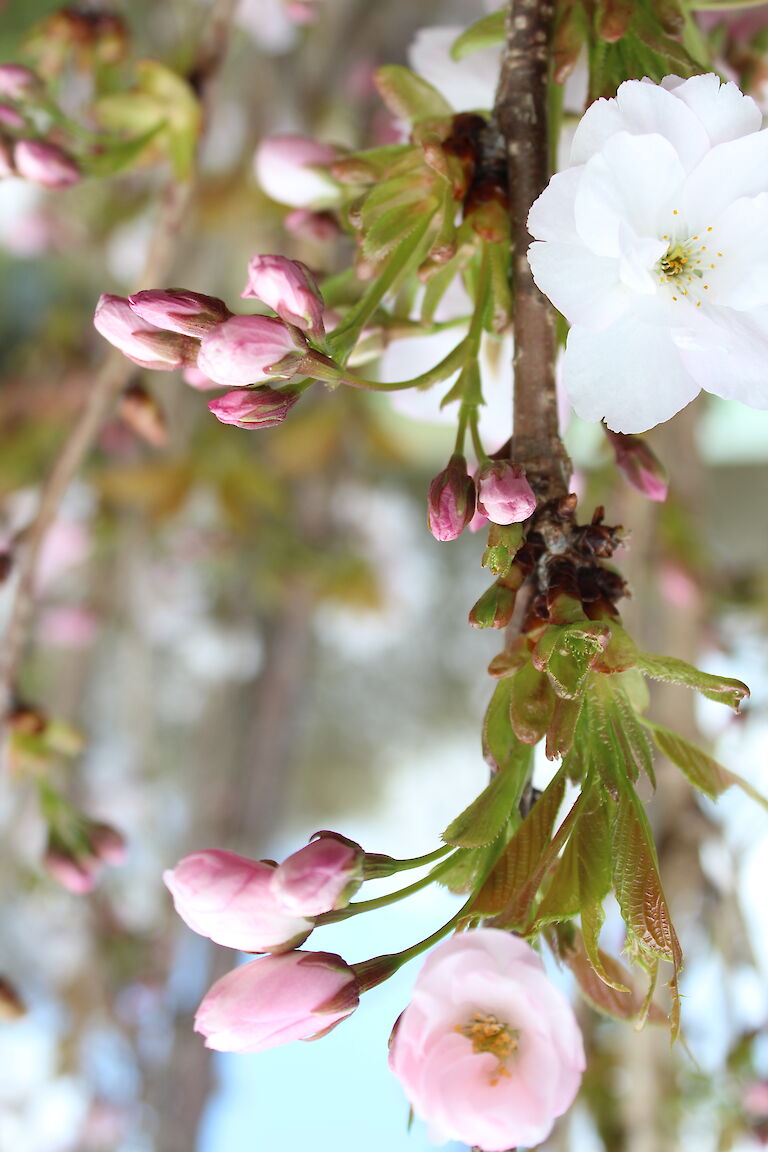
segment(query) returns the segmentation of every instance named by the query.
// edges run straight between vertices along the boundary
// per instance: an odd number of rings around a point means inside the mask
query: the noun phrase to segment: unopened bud
[[[332,832],[321,832],[305,847],[289,856],[273,873],[270,882],[271,891],[282,907],[296,915],[313,917],[347,906],[351,898],[361,885],[364,853],[360,845]]]
[[[231,317],[232,313],[224,302],[217,298],[181,289],[156,289],[141,291],[128,298],[129,305],[136,315],[159,329],[199,337],[216,325]]]
[[[323,212],[302,208],[296,208],[285,216],[283,224],[287,232],[301,238],[323,243],[336,239],[341,233],[341,228],[335,216],[330,212]]]
[[[256,298],[273,310],[285,323],[294,325],[317,339],[324,335],[323,316],[324,304],[315,280],[310,271],[303,263],[277,255],[256,255],[250,261],[248,267],[248,281],[241,295],[245,299]]]
[[[292,389],[278,390],[265,387],[252,390],[238,390],[229,392],[209,402],[208,408],[220,422],[246,429],[261,429],[274,427],[282,423],[290,410],[299,399],[300,393]]]
[[[105,864],[113,866],[119,866],[125,863],[127,851],[125,839],[121,833],[110,824],[96,821],[90,823],[88,837],[91,850],[96,859]]]
[[[278,202],[296,208],[313,207],[335,202],[339,194],[338,183],[321,167],[330,165],[339,155],[336,148],[299,135],[276,135],[263,140],[258,148],[254,159],[256,178],[267,195]]]
[[[491,462],[483,467],[476,477],[478,492],[477,507],[494,523],[503,525],[525,521],[536,509],[536,498],[523,470],[510,461],[501,460]]]
[[[8,104],[0,103],[0,126],[15,131],[19,131],[24,129],[26,125],[26,120],[15,108]]]
[[[43,141],[24,139],[16,143],[13,150],[14,165],[19,175],[33,182],[50,188],[61,189],[77,183],[81,178],[80,172],[73,159],[57,146]]]
[[[602,0],[601,12],[597,24],[597,32],[599,37],[606,42],[613,43],[619,40],[626,34],[633,16],[635,5],[634,0]]]
[[[161,331],[136,316],[127,299],[111,294],[103,294],[98,301],[94,317],[94,325],[98,332],[129,359],[143,367],[156,370],[171,371],[184,365],[198,348],[195,341],[180,334]]]
[[[210,379],[223,386],[240,387],[260,382],[270,376],[288,378],[296,373],[308,350],[308,345],[301,332],[274,318],[257,316],[235,316],[211,329],[202,339],[197,365]]]
[[[466,461],[463,455],[456,453],[451,457],[446,468],[431,481],[428,496],[428,523],[430,531],[437,540],[444,541],[452,540],[458,537],[474,515],[476,498],[474,482],[468,473]]]
[[[652,500],[661,502],[666,499],[668,488],[668,471],[646,442],[638,435],[621,433],[605,430],[615,452],[616,464],[628,483]]]
[[[48,872],[62,887],[75,894],[84,894],[93,890],[97,882],[100,863],[93,857],[75,855],[61,846],[50,843],[42,860]]]

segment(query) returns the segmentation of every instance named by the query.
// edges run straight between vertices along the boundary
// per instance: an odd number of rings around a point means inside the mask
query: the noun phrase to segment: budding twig
[[[55,519],[64,496],[90,449],[116,397],[128,382],[136,367],[117,352],[109,354],[93,381],[86,403],[63,445],[42,487],[36,515],[17,540],[14,554],[16,583],[0,659],[0,717],[5,718],[12,704],[17,670],[23,654],[33,614],[36,571],[46,535]],[[171,182],[164,195],[139,287],[152,286],[166,278],[172,267],[182,229],[187,218],[196,183],[195,174],[185,183]],[[214,0],[190,75],[204,108],[209,94],[210,84],[225,57],[236,0]]]

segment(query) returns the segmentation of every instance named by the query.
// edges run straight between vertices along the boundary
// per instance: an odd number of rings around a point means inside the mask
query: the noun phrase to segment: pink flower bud
[[[478,492],[477,507],[492,522],[498,524],[508,524],[522,522],[532,515],[536,507],[536,497],[521,468],[506,459],[487,463],[478,473],[476,479]]]
[[[54,145],[41,141],[24,139],[17,142],[14,147],[13,154],[15,167],[19,175],[33,182],[51,188],[59,189],[78,183],[81,177],[77,165],[63,150]]]
[[[296,208],[285,216],[283,224],[287,232],[298,237],[318,242],[326,242],[335,239],[341,234],[339,223],[331,212],[320,212],[302,208]]]
[[[662,502],[666,499],[668,488],[668,474],[666,469],[647,443],[639,435],[619,433],[606,429],[606,433],[615,453],[616,465],[630,485],[654,501]]]
[[[16,100],[21,100],[41,90],[42,85],[40,79],[31,69],[19,64],[8,63],[0,65],[0,97]]]
[[[270,956],[241,965],[215,983],[201,1003],[195,1019],[195,1030],[206,1036],[206,1047],[217,1050],[252,1054],[295,1040],[314,1038],[326,1032],[354,1011],[359,1001],[358,987],[353,971],[335,954],[293,951],[279,956]]]
[[[281,424],[300,397],[298,392],[288,390],[278,391],[266,386],[255,390],[233,391],[208,402],[209,409],[220,422],[249,430],[271,428]]]
[[[428,958],[415,984],[413,998],[395,1026],[390,1051],[390,1067],[402,1084],[415,1112],[430,1123],[430,1136],[437,1144],[450,1140],[496,1152],[518,1147],[533,1148],[545,1141],[556,1119],[570,1107],[578,1090],[585,1064],[582,1039],[573,1011],[562,993],[551,983],[538,956],[524,940],[497,929],[479,929],[459,934],[439,944]]]
[[[44,866],[51,876],[66,890],[79,895],[92,891],[96,885],[100,869],[98,860],[89,856],[75,856],[61,846],[49,845],[43,859]]]
[[[452,540],[458,537],[474,516],[476,496],[474,482],[468,473],[465,457],[456,452],[449,461],[448,466],[430,482],[428,497],[428,523],[430,531],[437,540],[442,541]]]
[[[127,299],[112,294],[104,294],[100,297],[94,316],[94,325],[99,333],[131,360],[145,368],[168,371],[176,369],[184,363],[195,344],[191,339],[177,334],[162,332],[138,318],[130,307]]]
[[[7,104],[0,103],[0,126],[10,129],[14,131],[24,129],[26,122],[24,117],[14,108]]]
[[[346,906],[361,884],[363,849],[353,842],[332,833],[320,833],[317,838],[290,856],[277,867],[271,878],[270,886],[273,894],[282,907],[296,915],[315,916]]]
[[[233,315],[223,301],[217,298],[181,289],[156,289],[138,292],[128,298],[129,305],[135,314],[159,329],[176,332],[195,337],[200,337],[211,328]]]
[[[164,873],[162,878],[172,894],[176,911],[190,928],[224,946],[250,952],[279,951],[292,948],[304,941],[313,927],[309,920],[291,915],[276,902],[269,883],[276,866],[222,850],[203,850],[184,857],[175,868]]]
[[[256,177],[263,190],[270,198],[294,208],[306,208],[335,202],[338,197],[338,184],[329,174],[316,169],[328,165],[338,157],[338,150],[331,146],[297,135],[276,135],[264,139],[257,149],[254,159]]]
[[[218,384],[203,373],[196,365],[189,365],[183,369],[182,376],[184,382],[194,389],[201,391],[208,391],[219,388]]]
[[[288,378],[297,372],[308,347],[307,342],[299,332],[286,326],[279,320],[262,316],[234,316],[206,333],[202,339],[197,363],[200,370],[221,386],[245,386],[262,381],[269,376]]]
[[[286,323],[294,325],[318,338],[324,336],[323,315],[324,307],[322,297],[312,274],[304,264],[278,255],[257,255],[252,258],[248,267],[248,283],[241,294],[241,298],[255,298],[260,300],[275,312]]]

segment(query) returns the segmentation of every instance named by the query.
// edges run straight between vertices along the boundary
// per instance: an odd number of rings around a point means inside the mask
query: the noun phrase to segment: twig
[[[514,301],[514,426],[511,457],[524,468],[540,502],[567,494],[571,467],[559,435],[554,365],[557,351],[554,312],[533,281],[526,254],[531,238],[526,225],[530,207],[546,186],[549,178],[548,97],[549,62],[555,15],[555,0],[511,0],[507,17],[507,33],[494,112],[495,120],[506,145],[508,167]]]
[[[133,364],[116,352],[110,352],[94,379],[82,412],[71,430],[42,486],[36,515],[17,540],[14,558],[16,583],[0,659],[0,717],[5,717],[13,704],[16,674],[24,652],[33,614],[36,572],[47,533],[55,519],[64,496],[93,444],[114,400],[136,370]],[[182,229],[188,215],[196,184],[196,173],[182,185],[172,181],[166,189],[150,246],[145,268],[137,287],[154,286],[168,275],[172,267]],[[190,71],[190,81],[196,90],[205,110],[211,84],[226,54],[231,24],[237,0],[215,0],[200,40],[196,59]]]

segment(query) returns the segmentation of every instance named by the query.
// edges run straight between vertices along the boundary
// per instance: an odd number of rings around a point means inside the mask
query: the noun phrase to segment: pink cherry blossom
[[[296,372],[307,349],[307,343],[298,331],[273,318],[255,315],[251,316],[235,316],[211,329],[202,339],[197,364],[198,368],[212,380],[223,386],[245,386],[262,381],[270,374],[287,378]]]
[[[201,1003],[195,1019],[195,1030],[206,1036],[206,1046],[221,1051],[254,1053],[299,1039],[310,1039],[325,1032],[354,1011],[359,1001],[359,993],[354,973],[339,956],[333,954],[294,951],[281,955],[264,957],[238,967],[215,983]]]
[[[451,458],[447,467],[433,479],[429,486],[428,501],[428,525],[431,533],[438,541],[447,541],[457,538],[474,517],[476,508],[476,493],[474,481],[468,474],[466,460],[461,454],[456,453]]]
[[[0,64],[0,96],[16,100],[22,99],[40,90],[42,86],[39,78],[32,70],[22,65],[11,63]]]
[[[65,188],[80,181],[81,175],[75,162],[61,149],[54,145],[41,141],[23,139],[17,142],[13,150],[13,160],[18,174],[35,183],[51,188]]]
[[[315,916],[347,905],[350,898],[360,886],[361,876],[362,849],[354,843],[332,833],[322,833],[306,846],[288,857],[273,873],[271,879],[271,891],[282,907],[296,915]]]
[[[240,297],[259,299],[276,313],[286,323],[294,325],[318,338],[323,337],[323,301],[315,280],[310,271],[303,263],[277,255],[256,255],[250,260],[248,268],[248,281]]]
[[[502,525],[521,522],[531,516],[536,507],[536,497],[523,471],[509,460],[490,462],[480,470],[477,476],[478,499],[477,503],[478,511],[483,513],[494,523]]]
[[[164,873],[163,878],[173,897],[176,911],[190,928],[224,946],[250,952],[278,951],[294,947],[306,939],[312,928],[311,922],[288,912],[277,903],[270,886],[274,865],[221,850],[202,850],[184,857],[175,868]]]
[[[492,1152],[504,1152],[512,1147],[535,1147],[548,1137],[555,1120],[570,1107],[578,1090],[585,1063],[582,1039],[572,1008],[547,977],[542,962],[529,945],[519,938],[496,929],[480,929],[455,936],[439,945],[428,958],[416,982],[412,999],[394,1028],[389,1067],[401,1081],[415,1112],[430,1123],[430,1137],[437,1142],[454,1140]]]

